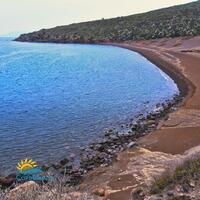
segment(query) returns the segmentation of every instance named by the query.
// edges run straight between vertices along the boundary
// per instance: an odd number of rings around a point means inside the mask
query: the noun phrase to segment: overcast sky
[[[5,34],[15,32],[27,32],[37,30],[43,28],[48,28],[53,27],[59,25],[64,25],[72,23],[97,19],[114,17],[127,15],[144,12],[151,10],[174,5],[192,2],[192,0],[0,0],[0,34]]]

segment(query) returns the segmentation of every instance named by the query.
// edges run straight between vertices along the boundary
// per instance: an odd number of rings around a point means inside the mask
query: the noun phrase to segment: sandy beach
[[[158,129],[139,140],[137,148],[131,148],[119,154],[117,160],[112,166],[105,168],[99,168],[92,172],[86,177],[81,186],[82,190],[90,190],[98,194],[103,191],[102,198],[113,200],[129,199],[131,195],[132,191],[140,187],[147,188],[149,187],[155,178],[161,175],[166,171],[171,169],[192,156],[194,156],[200,152],[199,143],[200,145],[200,81],[199,77],[200,71],[200,37],[183,37],[185,38],[163,39],[157,39],[155,40],[119,43],[110,43],[113,45],[129,49],[138,52],[155,64],[172,78],[179,87],[181,94],[184,98],[182,102],[174,112],[170,113],[167,120],[160,122]]]

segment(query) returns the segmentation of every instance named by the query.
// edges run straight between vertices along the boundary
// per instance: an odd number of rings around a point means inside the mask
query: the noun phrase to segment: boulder
[[[104,188],[98,187],[100,188],[96,188],[91,192],[94,194],[101,197],[105,196],[105,190],[106,192],[105,188]]]
[[[35,190],[40,187],[38,184],[33,181],[29,181],[27,182],[26,182],[18,186],[11,190],[10,191],[8,194],[8,199],[12,200],[12,199],[14,200],[20,198],[18,197],[29,196],[27,195],[31,193]]]
[[[64,160],[63,158],[60,162],[60,165],[64,165],[63,166],[67,164],[69,161],[66,157]]]
[[[128,147],[129,149],[135,146],[136,146],[136,142],[131,142],[127,145],[127,149]]]
[[[0,185],[2,188],[6,188],[12,186],[16,181],[16,174],[10,174],[10,175],[6,177],[0,178]]]

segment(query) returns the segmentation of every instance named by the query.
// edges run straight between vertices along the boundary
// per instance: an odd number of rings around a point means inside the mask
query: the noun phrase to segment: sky
[[[66,25],[72,23],[99,19],[104,18],[108,18],[122,16],[144,12],[164,7],[181,4],[185,3],[192,2],[192,0],[0,0],[0,35],[21,32],[19,33],[24,33],[38,30],[44,28],[49,28],[54,27],[60,25]]]

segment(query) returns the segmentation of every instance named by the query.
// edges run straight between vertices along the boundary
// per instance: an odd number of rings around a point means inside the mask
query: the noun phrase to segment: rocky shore
[[[137,140],[142,137],[155,130],[161,120],[166,120],[169,113],[175,111],[178,104],[182,101],[183,97],[179,95],[175,95],[172,100],[169,100],[160,104],[157,104],[156,109],[150,113],[146,114],[141,114],[137,116],[134,120],[132,119],[129,123],[122,125],[121,129],[125,128],[127,130],[121,133],[121,132],[115,129],[110,129],[104,132],[104,136],[103,138],[91,143],[88,146],[81,148],[80,163],[76,163],[73,155],[63,159],[56,163],[42,166],[42,169],[47,172],[56,177],[65,176],[65,180],[67,185],[72,186],[81,183],[83,177],[90,171],[100,166],[105,167],[111,165],[116,158],[118,153],[124,151],[125,149],[132,148],[137,146]],[[10,174],[9,176],[0,178],[0,185],[4,188],[13,187],[16,182],[16,174]]]
[[[106,199],[114,200],[129,199],[151,200],[160,199],[181,199],[181,198],[198,200],[198,188],[194,187],[188,191],[189,194],[185,195],[183,191],[175,188],[183,188],[185,186],[175,182],[175,187],[174,193],[170,196],[166,195],[167,192],[162,193],[162,191],[156,195],[151,194],[152,186],[157,179],[167,172],[172,172],[186,161],[195,158],[199,158],[200,152],[200,111],[200,107],[199,103],[200,97],[200,92],[199,88],[200,82],[199,78],[200,70],[199,65],[200,57],[199,53],[200,45],[200,37],[181,37],[179,38],[166,38],[147,41],[130,41],[122,43],[112,43],[109,45],[115,45],[133,50],[139,52],[168,74],[177,84],[184,98],[179,107],[173,112],[169,113],[168,117],[160,121],[157,129],[138,139],[138,148],[131,148],[119,153],[116,162],[105,170],[101,168],[97,169],[86,178],[81,185],[82,191],[88,190]],[[187,181],[193,181],[193,178],[187,178]],[[199,182],[194,184],[198,186]]]
[[[172,69],[165,68],[165,63],[160,63],[157,58],[157,62],[152,58],[147,56],[144,50],[140,50],[136,47],[125,46],[127,44],[109,43],[98,43],[105,45],[112,45],[121,47],[136,51],[142,54],[143,56],[148,57],[149,60],[160,67],[166,73],[173,78],[178,86],[180,91],[180,95],[175,95],[172,100],[169,100],[156,105],[156,108],[150,113],[137,115],[135,119],[131,119],[129,123],[122,125],[121,129],[125,129],[125,131],[121,131],[116,129],[109,129],[103,133],[103,138],[91,143],[87,146],[81,149],[80,160],[79,164],[75,159],[75,155],[71,155],[56,163],[51,164],[42,166],[42,169],[56,177],[65,176],[66,180],[66,184],[70,186],[80,184],[84,177],[88,172],[93,170],[101,166],[105,167],[110,165],[116,160],[118,153],[130,148],[138,147],[138,139],[156,130],[160,122],[167,119],[169,113],[174,112],[183,100],[188,93],[189,89],[187,85],[183,76],[177,76],[177,72],[174,68]],[[4,188],[12,186],[16,183],[16,174],[11,174],[6,177],[0,177],[0,184]]]
[[[161,176],[165,171],[170,170],[179,163],[196,155],[199,150],[198,148],[192,149],[200,144],[199,130],[200,124],[200,115],[199,111],[200,107],[199,103],[200,95],[199,84],[200,86],[199,75],[199,45],[200,37],[191,38],[185,38],[163,39],[148,41],[129,42],[112,44],[133,50],[143,54],[147,58],[158,66],[175,80],[180,90],[180,96],[175,96],[173,100],[160,105],[151,113],[138,116],[135,120],[123,126],[129,130],[125,133],[121,133],[114,129],[107,130],[103,139],[92,143],[82,150],[79,165],[75,165],[72,157],[64,159],[57,163],[48,166],[44,166],[44,169],[57,174],[66,175],[66,183],[69,185],[75,185],[79,184],[79,192],[88,191],[105,199],[117,200],[126,199],[130,199],[131,196],[136,195],[139,200],[150,199],[151,194],[140,192],[146,191],[157,177]],[[10,186],[14,181],[14,176],[0,179],[1,184],[8,184],[5,186]],[[161,198],[161,194],[151,199]]]

